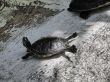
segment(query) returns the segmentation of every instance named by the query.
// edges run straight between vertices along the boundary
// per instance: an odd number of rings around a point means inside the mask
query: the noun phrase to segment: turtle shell
[[[47,37],[45,38],[46,37],[42,38],[33,43],[31,49],[33,50],[31,51],[34,55],[35,56],[39,58],[43,58],[52,56],[63,51],[69,47],[68,41],[66,39],[55,37]]]
[[[99,8],[105,6],[110,5],[110,0],[72,0],[69,6],[70,9],[71,7],[72,11],[87,11]]]

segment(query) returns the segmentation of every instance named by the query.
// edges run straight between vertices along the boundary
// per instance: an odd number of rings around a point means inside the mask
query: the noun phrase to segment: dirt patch
[[[5,6],[3,10],[2,8],[3,11],[5,8],[12,8],[14,9],[10,11],[12,12],[8,14],[9,16],[7,19],[6,24],[2,27],[0,27],[0,41],[3,41],[4,42],[8,40],[11,36],[10,31],[13,27],[16,28],[22,28],[22,26],[29,26],[33,24],[33,23],[37,24],[41,24],[46,21],[47,18],[51,16],[53,16],[59,13],[61,11],[57,10],[53,10],[48,8],[43,7],[47,4],[45,3],[37,0],[32,2],[28,3],[30,4],[21,3],[23,4],[19,3],[18,5],[17,1],[15,5],[14,3],[12,4],[8,3],[10,2],[6,2],[2,3],[6,5]]]
[[[50,9],[44,8],[40,6],[34,7],[36,6],[27,6],[29,7],[24,6],[26,7],[20,6],[19,5],[18,10],[12,12],[12,14],[13,18],[11,19],[13,24],[20,24],[16,27],[19,27],[23,25],[30,25],[33,21],[34,18],[35,20],[35,22],[39,24],[40,24],[45,21],[45,19],[51,16],[52,16],[56,15],[59,11],[58,10],[54,11]]]

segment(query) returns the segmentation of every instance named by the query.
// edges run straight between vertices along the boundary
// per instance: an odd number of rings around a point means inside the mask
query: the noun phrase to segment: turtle
[[[110,0],[72,0],[69,5],[69,8],[67,10],[71,12],[78,12],[81,18],[86,19],[88,18],[90,13],[95,10],[100,8],[105,7],[110,5]]]
[[[39,39],[33,43],[31,45],[31,43],[28,39],[27,37],[23,37],[22,40],[23,46],[27,48],[27,52],[26,55],[23,56],[22,59],[28,59],[30,57],[35,57],[39,59],[51,58],[52,57],[60,54],[65,52],[67,49],[69,52],[76,53],[77,51],[77,49],[75,45],[70,46],[69,43],[70,40],[71,42],[71,39],[76,37],[78,33],[74,32],[76,33],[74,33],[68,37],[67,38],[57,37],[53,36],[43,37]],[[63,56],[66,57],[70,62],[70,58],[64,54]]]

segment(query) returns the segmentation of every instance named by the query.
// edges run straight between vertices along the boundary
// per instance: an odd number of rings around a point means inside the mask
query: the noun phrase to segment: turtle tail
[[[74,32],[76,33],[74,33],[67,38],[67,40],[69,40],[73,38],[77,37],[78,33]]]
[[[27,37],[23,37],[22,39],[23,45],[24,46],[28,49],[32,48],[31,47],[31,44]]]

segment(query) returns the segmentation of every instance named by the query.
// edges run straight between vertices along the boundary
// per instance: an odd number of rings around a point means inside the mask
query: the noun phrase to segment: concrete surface
[[[46,17],[45,21],[38,23],[37,22],[37,17],[36,19],[32,18],[33,21],[28,25],[27,21],[24,25],[24,23],[20,24],[15,25],[15,21],[13,25],[14,26],[9,26],[12,28],[8,30],[8,26],[5,26],[7,22],[7,18],[5,19],[4,15],[6,14],[2,14],[1,19],[3,19],[0,30],[4,30],[1,32],[7,33],[11,36],[4,40],[1,39],[0,46],[0,82],[110,82],[110,12],[109,7],[96,12],[91,14],[91,16],[86,20],[79,18],[77,14],[68,12],[66,9],[67,9],[69,2],[70,1],[58,0],[45,0],[44,4],[45,3],[49,2],[47,5],[51,3],[54,4],[61,4],[58,6],[46,6],[46,5],[42,7],[46,8],[49,7],[49,9],[54,8],[55,11],[57,9],[58,13],[54,12],[57,14],[50,16]],[[69,52],[64,53],[69,56],[73,63],[70,62],[62,56],[55,58],[46,60],[34,59],[35,58],[31,59],[25,61],[20,58],[25,55],[26,51],[25,47],[23,47],[22,42],[22,38],[23,36],[27,36],[31,42],[33,42],[44,36],[54,36],[65,37],[65,38],[69,35],[73,33],[73,32],[77,32],[80,34],[69,44],[72,45],[72,44],[76,45],[78,50],[77,53],[73,54]],[[12,24],[8,23],[8,25],[12,25]],[[16,26],[20,28],[15,28]],[[10,16],[9,19],[10,21]]]

